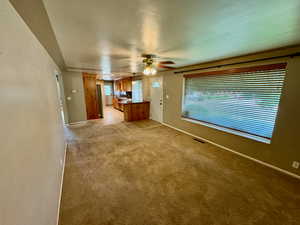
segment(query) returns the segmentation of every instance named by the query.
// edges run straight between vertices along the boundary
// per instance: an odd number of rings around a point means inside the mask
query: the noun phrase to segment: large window
[[[236,131],[240,133],[248,134],[263,138],[270,140],[272,136],[276,118],[283,84],[285,75],[285,62],[280,64],[276,64],[253,67],[242,68],[223,71],[216,71],[198,74],[185,75],[183,102],[182,117],[202,122],[203,124],[217,126],[217,128],[226,128],[226,131]]]
[[[143,101],[142,85],[142,80],[136,80],[132,82],[132,101],[134,102],[138,102]]]
[[[104,84],[104,92],[105,96],[109,96],[113,95],[113,88],[112,83],[107,83],[109,84]]]

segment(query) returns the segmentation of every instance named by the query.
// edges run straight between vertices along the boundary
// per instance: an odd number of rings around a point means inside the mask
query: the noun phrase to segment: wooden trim
[[[93,78],[94,79],[95,78],[96,80],[97,74],[92,74],[84,72],[82,73],[83,77],[89,78]]]
[[[67,70],[72,70],[87,71],[92,71],[101,72],[101,69],[88,68],[76,67],[67,67]]]
[[[185,70],[197,68],[201,69],[201,68],[210,66],[214,65],[227,64],[246,61],[251,60],[259,59],[260,57],[265,58],[265,57],[282,56],[288,54],[292,54],[300,51],[300,44],[295,44],[297,45],[292,45],[284,47],[276,48],[260,51],[254,52],[247,54],[243,54],[231,57],[226,57],[214,60],[205,61],[188,65],[184,66],[180,66],[175,69],[180,70]]]
[[[278,63],[276,64],[272,64],[256,66],[248,67],[236,68],[224,70],[216,71],[212,71],[200,73],[192,74],[185,74],[184,77],[187,78],[191,78],[205,76],[216,75],[220,75],[233,74],[250,72],[263,71],[273,70],[278,69],[285,69],[287,65],[287,63]]]

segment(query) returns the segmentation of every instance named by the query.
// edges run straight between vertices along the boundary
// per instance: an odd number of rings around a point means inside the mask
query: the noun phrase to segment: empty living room
[[[0,225],[300,225],[300,0],[152,0],[87,0],[0,0],[0,179]]]

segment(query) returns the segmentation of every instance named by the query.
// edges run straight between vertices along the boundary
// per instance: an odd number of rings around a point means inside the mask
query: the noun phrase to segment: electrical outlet
[[[296,161],[293,161],[292,166],[293,168],[298,169],[300,165],[300,162]]]

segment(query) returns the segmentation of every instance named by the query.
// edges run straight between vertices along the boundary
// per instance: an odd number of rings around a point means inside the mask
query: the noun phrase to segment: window
[[[243,68],[221,71],[216,71],[198,74],[184,75],[185,79],[183,100],[182,117],[202,122],[202,124],[210,126],[233,133],[240,134],[250,134],[249,136],[243,135],[248,137],[254,135],[254,139],[257,137],[270,140],[272,136],[276,118],[283,84],[284,80],[286,63]]]
[[[160,83],[156,81],[154,82],[152,82],[152,87],[155,88],[159,88],[160,87]]]
[[[136,80],[132,82],[132,101],[134,102],[138,102],[143,101],[142,85],[142,80]]]
[[[111,96],[112,94],[112,84],[105,84],[104,87],[104,92],[105,96]]]

